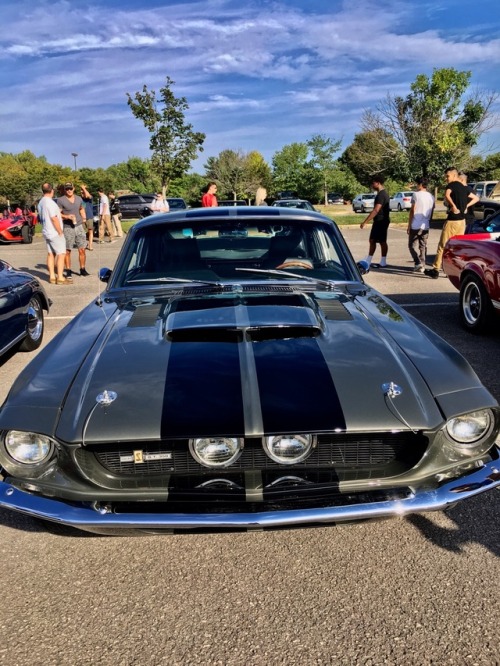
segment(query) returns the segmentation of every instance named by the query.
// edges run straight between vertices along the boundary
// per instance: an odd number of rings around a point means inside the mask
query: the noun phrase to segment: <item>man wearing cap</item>
[[[57,203],[61,211],[64,227],[64,234],[66,241],[66,246],[65,267],[66,279],[72,280],[71,259],[71,251],[74,246],[78,248],[80,271],[80,276],[87,276],[89,275],[85,268],[87,240],[84,225],[86,222],[86,213],[82,198],[74,193],[74,188],[73,183],[69,182],[64,185],[65,194],[57,199]]]

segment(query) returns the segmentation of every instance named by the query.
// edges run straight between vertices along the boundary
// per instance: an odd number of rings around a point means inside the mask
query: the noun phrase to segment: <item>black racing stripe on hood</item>
[[[345,418],[330,371],[316,340],[309,338],[301,338],[259,343],[254,345],[254,351],[264,429],[266,433],[327,431],[346,427]]]
[[[175,437],[214,436],[244,434],[244,415],[240,371],[239,350],[237,342],[210,342],[209,344],[185,343],[172,343],[168,363],[163,403],[161,433],[162,438]]]

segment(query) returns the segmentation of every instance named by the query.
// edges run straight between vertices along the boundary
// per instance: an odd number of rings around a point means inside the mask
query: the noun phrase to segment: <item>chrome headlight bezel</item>
[[[196,461],[204,467],[213,468],[220,468],[227,467],[235,463],[242,453],[244,446],[244,439],[235,437],[202,437],[189,440],[189,447],[191,454]],[[233,450],[228,457],[220,460],[216,459],[215,447],[222,444],[228,446],[229,451]],[[202,453],[202,448],[205,444],[206,448],[212,447],[212,459]]]
[[[40,433],[12,429],[2,433],[0,449],[0,465],[10,474],[25,477],[36,476],[47,468],[54,459],[56,450],[56,442],[48,436]]]
[[[277,435],[267,436],[263,438],[263,447],[265,452],[271,460],[282,465],[295,465],[305,460],[311,453],[316,446],[317,440],[316,436],[311,434],[288,434],[286,435]],[[295,444],[288,444],[290,452],[294,446],[298,453],[293,457],[285,455],[285,445],[282,453],[277,452],[276,446],[285,440],[295,440]],[[302,452],[299,451],[302,445]]]
[[[448,442],[452,445],[453,449],[465,455],[480,455],[488,450],[491,446],[490,437],[494,431],[495,423],[495,416],[491,409],[481,409],[452,417],[445,423],[444,432]]]

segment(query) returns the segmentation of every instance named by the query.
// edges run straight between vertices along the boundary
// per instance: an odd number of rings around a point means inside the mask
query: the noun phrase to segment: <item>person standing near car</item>
[[[417,191],[413,193],[407,228],[408,238],[408,245],[410,253],[414,262],[414,272],[424,272],[425,268],[427,243],[430,225],[434,209],[434,198],[427,190],[428,180],[423,177],[418,177],[415,181],[417,185]],[[418,246],[418,252],[415,250]]]
[[[217,207],[218,205],[217,196],[216,198],[217,184],[214,182],[210,182],[207,188],[207,191],[203,194],[202,199],[202,207]]]
[[[38,218],[42,226],[42,234],[45,240],[47,249],[47,266],[49,273],[49,280],[51,284],[66,285],[71,283],[64,277],[64,268],[66,252],[66,240],[64,234],[61,212],[57,204],[53,199],[54,189],[50,183],[44,183],[42,186],[43,195],[38,204]]]
[[[69,182],[64,185],[65,194],[57,199],[57,204],[60,208],[64,226],[64,233],[66,240],[66,246],[65,269],[66,279],[72,280],[71,259],[71,252],[73,247],[76,246],[78,250],[80,270],[80,275],[85,277],[89,275],[85,267],[87,242],[85,226],[86,228],[86,215],[82,198],[74,193],[74,184]]]
[[[106,227],[110,240],[107,242],[114,242],[114,236],[111,223],[110,210],[109,197],[104,193],[104,189],[102,187],[97,189],[100,198],[99,205],[99,237],[98,242],[103,244],[105,233],[104,227]]]
[[[467,206],[465,213],[465,217],[466,227],[465,233],[469,233],[469,228],[470,230],[476,221],[476,218],[473,211],[475,203]],[[467,180],[467,176],[464,172],[460,171],[458,175],[460,181],[468,190],[471,194],[473,192],[473,188],[468,184]]]
[[[458,172],[455,167],[448,167],[445,172],[445,176],[447,183],[444,199],[448,206],[448,214],[441,233],[433,265],[431,269],[425,269],[424,273],[428,276],[434,279],[438,278],[442,263],[442,258],[445,246],[448,240],[453,236],[464,234],[465,229],[467,208],[473,206],[480,198],[473,193],[460,181]]]
[[[93,203],[93,199],[85,184],[81,184],[81,197],[84,204],[86,216],[87,247],[87,251],[93,251],[94,220]]]
[[[157,193],[154,200],[151,204],[151,210],[153,214],[160,213],[164,213],[169,212],[169,205],[165,198],[164,198],[162,193]]]
[[[387,255],[388,251],[387,236],[388,229],[390,222],[390,199],[388,194],[384,187],[385,178],[381,175],[377,175],[372,177],[372,189],[377,192],[374,202],[374,208],[360,225],[361,230],[368,222],[373,221],[369,239],[369,251],[367,257],[364,259],[370,267],[377,244],[380,244],[381,252],[381,259],[379,267],[387,267]]]
[[[108,194],[111,220],[111,224],[115,233],[115,236],[120,238],[123,237],[123,232],[121,222],[121,212],[115,195],[112,191]]]

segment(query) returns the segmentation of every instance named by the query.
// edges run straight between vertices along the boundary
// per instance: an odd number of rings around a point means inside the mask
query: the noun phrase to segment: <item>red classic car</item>
[[[443,269],[454,286],[460,290],[460,312],[462,322],[465,328],[472,332],[488,332],[491,328],[495,314],[500,315],[500,232],[489,233],[485,232],[452,237],[446,245],[443,257]]]

